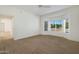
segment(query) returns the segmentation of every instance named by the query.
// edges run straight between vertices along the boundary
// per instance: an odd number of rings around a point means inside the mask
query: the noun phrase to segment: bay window
[[[44,26],[44,31],[50,31],[63,32],[68,33],[69,31],[69,24],[68,20],[60,19],[53,19],[55,20],[51,20],[45,21]]]

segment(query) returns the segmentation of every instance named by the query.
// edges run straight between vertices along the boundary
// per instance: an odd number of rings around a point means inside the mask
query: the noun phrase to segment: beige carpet
[[[39,36],[29,37],[31,38],[26,38],[15,41],[11,39],[11,40],[0,41],[0,53],[4,53],[17,54],[70,54],[77,53],[75,54],[79,53],[79,42],[76,42],[68,40],[64,38],[53,36],[45,35],[41,36],[43,35],[37,35]],[[1,51],[5,51],[6,52],[1,52]]]

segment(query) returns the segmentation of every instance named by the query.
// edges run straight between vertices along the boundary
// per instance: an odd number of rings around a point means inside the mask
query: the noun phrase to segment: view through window
[[[57,20],[53,20],[45,21],[45,26],[44,24],[45,31],[57,31],[64,32],[68,33],[69,31],[69,24],[68,20],[67,20],[55,19]]]
[[[51,31],[62,31],[63,30],[64,20],[52,20],[48,21]]]

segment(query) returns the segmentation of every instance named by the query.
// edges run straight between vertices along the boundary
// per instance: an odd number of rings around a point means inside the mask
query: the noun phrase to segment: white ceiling
[[[33,13],[37,15],[43,15],[49,13],[58,11],[63,9],[66,8],[70,7],[72,5],[41,5],[45,7],[39,7],[39,5],[16,5],[12,6],[8,5],[11,7],[14,7],[22,9],[26,11],[32,12]]]
[[[38,15],[43,15],[51,12],[55,12],[63,9],[66,8],[70,7],[72,5],[46,5],[48,6],[44,5],[43,6],[45,7],[40,7],[37,5],[29,5],[25,6],[18,6],[23,9],[31,12]]]

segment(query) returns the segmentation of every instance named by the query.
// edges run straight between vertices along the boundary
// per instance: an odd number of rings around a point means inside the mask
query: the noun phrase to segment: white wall
[[[40,34],[39,33],[39,17],[27,11],[22,10],[14,7],[8,7],[4,6],[6,7],[0,6],[0,15],[4,15],[13,16],[13,20],[12,18],[13,22],[13,38],[16,39],[14,40],[19,39],[31,36],[36,35]]]
[[[45,15],[41,16],[41,26],[42,30],[41,28],[41,34],[44,35],[52,35],[64,37],[74,41],[79,41],[79,26],[78,28],[79,22],[79,6],[73,6],[73,7],[59,11]],[[49,31],[44,31],[44,21],[49,20],[52,16],[52,20],[54,16],[55,17],[60,16],[60,18],[63,14],[65,18],[66,16],[69,20],[70,24],[69,23],[70,27],[69,25],[70,29],[70,33],[66,34],[68,33],[61,32],[57,32]]]
[[[15,18],[14,25],[14,36],[16,39],[25,38],[31,36],[40,34],[39,33],[39,17],[27,12],[22,12],[20,13],[19,11]]]

